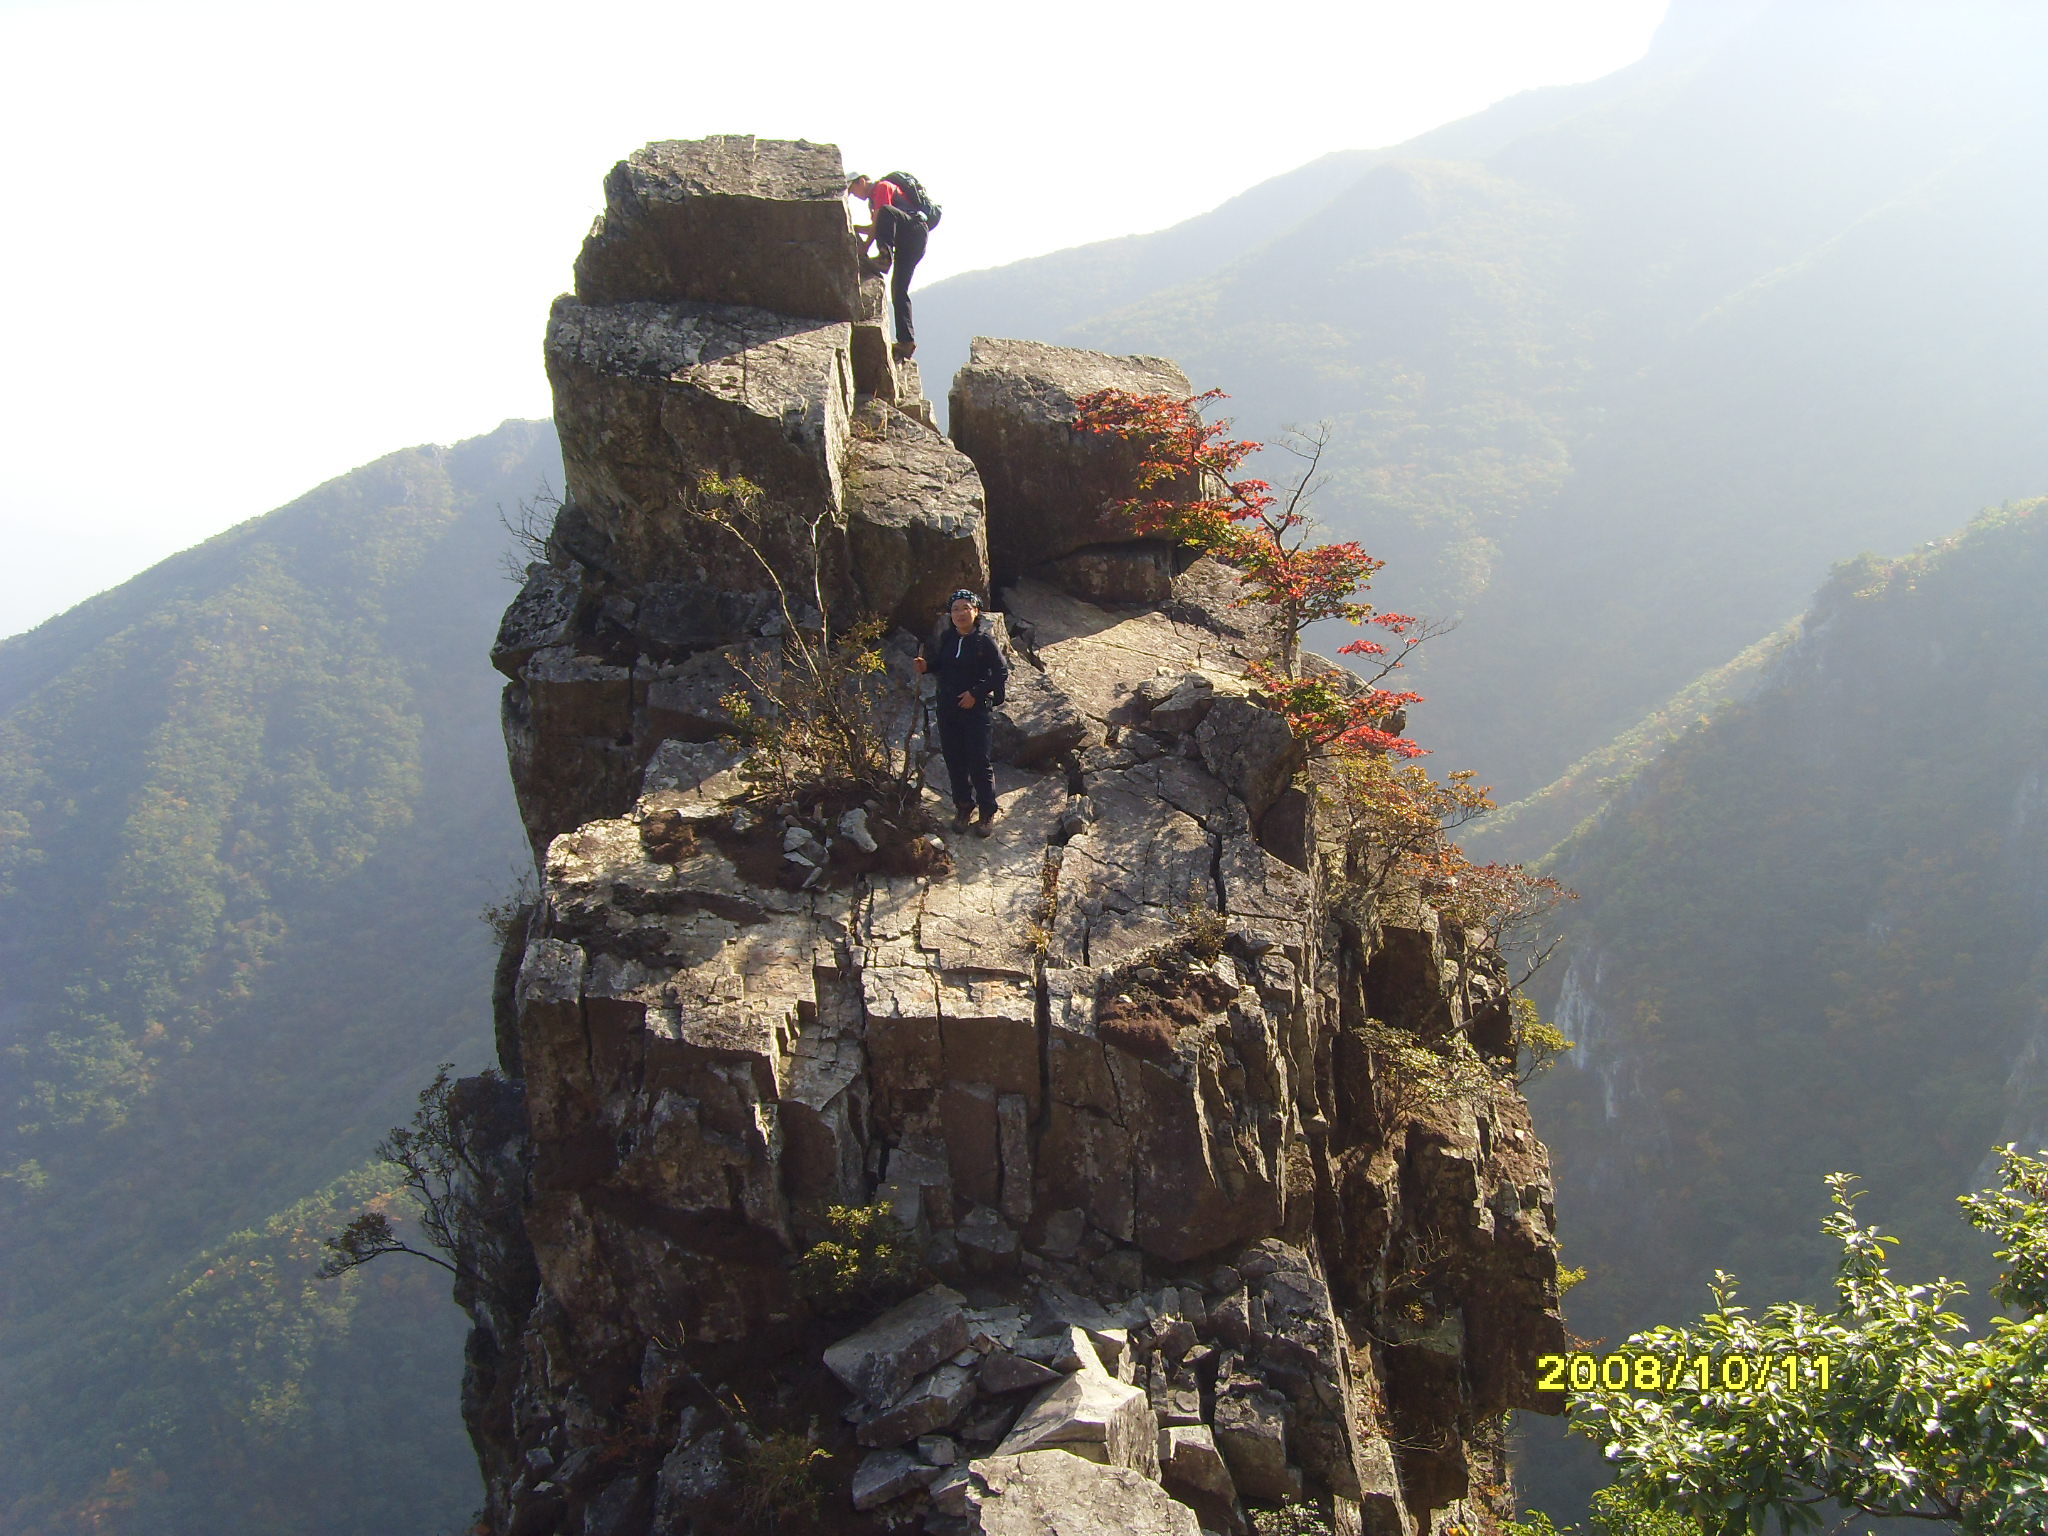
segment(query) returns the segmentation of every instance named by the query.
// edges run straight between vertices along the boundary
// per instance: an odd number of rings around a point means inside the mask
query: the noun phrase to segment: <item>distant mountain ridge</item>
[[[1714,1269],[1735,1273],[1747,1304],[1829,1298],[1833,1256],[1818,1232],[1828,1172],[1856,1172],[1870,1191],[1859,1216],[1903,1237],[1896,1273],[1966,1279],[1980,1323],[1994,1269],[1986,1243],[1957,1216],[1953,1195],[1994,1181],[1989,1149],[2010,1140],[2031,1151],[2048,1142],[2048,613],[2048,500],[1989,511],[1961,534],[1894,561],[1845,561],[1774,654],[1756,658],[1741,698],[1706,709],[1657,753],[1623,770],[1605,806],[1558,849],[1546,866],[1582,894],[1544,1004],[1576,1046],[1530,1094],[1557,1160],[1566,1257],[1591,1273],[1571,1298],[1574,1330],[1610,1340],[1700,1314]],[[1563,1458],[1553,1447],[1528,1458],[1530,1491],[1556,1501]]]
[[[359,1171],[384,1128],[405,1121],[437,1060],[478,1061],[488,1052],[491,939],[475,914],[505,890],[525,849],[504,777],[488,648],[506,593],[500,511],[561,480],[548,424],[514,422],[466,444],[398,452],[225,533],[0,646],[0,1211],[0,1347],[10,1364],[0,1395],[0,1525],[22,1532],[69,1530],[92,1507],[105,1530],[367,1532],[455,1523],[473,1504],[474,1473],[455,1411],[461,1329],[440,1271],[399,1269],[336,1286],[309,1279],[323,1227],[377,1187]]]
[[[1336,433],[1322,515],[1391,563],[1378,584],[1389,606],[1463,617],[1419,665],[1446,698],[1415,717],[1425,741],[1520,797],[1794,615],[1832,563],[1859,548],[1901,549],[1947,530],[1957,507],[2024,497],[2048,489],[2048,306],[2030,259],[2047,216],[2031,191],[2048,168],[2048,141],[2032,81],[2048,50],[2042,15],[2010,2],[1942,7],[1805,0],[1727,7],[1677,4],[1648,59],[1601,81],[1517,99],[1393,150],[1332,156],[1178,228],[950,280],[921,300],[926,350],[940,370],[968,333],[1027,323],[1065,343],[1178,356],[1199,385],[1221,384],[1252,436],[1301,419],[1330,418]]]
[[[1845,562],[1743,699],[1718,707],[1635,772],[1604,809],[1554,853],[1550,867],[1582,892],[1570,964],[1556,980],[1559,1019],[1580,1046],[1537,1095],[1568,1147],[1582,1234],[1598,1228],[1633,1280],[1609,1301],[1615,1326],[1641,1326],[1636,1305],[1670,1305],[1715,1262],[1783,1290],[1812,1278],[1786,1255],[1785,1225],[1815,1265],[1825,1252],[1804,1213],[1821,1209],[1820,1175],[1841,1166],[1866,1174],[1882,1199],[1910,1207],[1906,1235],[1964,1262],[1982,1257],[1945,1198],[1985,1173],[1994,1141],[2048,1137],[2037,1057],[2048,1003],[2048,717],[2048,499],[1986,512],[1961,534],[1902,559]]]

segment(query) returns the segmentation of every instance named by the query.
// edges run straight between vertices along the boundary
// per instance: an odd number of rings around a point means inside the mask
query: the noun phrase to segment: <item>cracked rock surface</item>
[[[490,1157],[521,1218],[489,1241],[507,1285],[477,1292],[466,1399],[496,1531],[720,1532],[767,1524],[762,1489],[817,1485],[804,1530],[1246,1532],[1248,1503],[1310,1499],[1340,1531],[1399,1535],[1495,1521],[1508,1499],[1500,1415],[1535,1403],[1533,1358],[1560,1340],[1547,1160],[1509,1083],[1429,1102],[1401,1090],[1367,1023],[1405,1020],[1472,1035],[1498,978],[1463,961],[1428,909],[1359,900],[1317,822],[1298,748],[1244,678],[1281,638],[1215,561],[1169,561],[1151,600],[1110,602],[1098,562],[1009,581],[995,616],[1015,674],[992,837],[957,835],[931,870],[823,878],[875,840],[863,807],[815,818],[752,800],[718,713],[733,683],[772,665],[780,644],[759,590],[673,508],[672,483],[704,466],[783,486],[791,517],[823,523],[822,579],[828,609],[916,614],[928,587],[982,584],[984,553],[1038,537],[1013,520],[1118,489],[1111,470],[1046,425],[1090,378],[1174,381],[1172,365],[1007,343],[979,350],[974,460],[888,401],[850,396],[847,329],[794,310],[734,341],[724,295],[653,298],[563,300],[550,344],[571,496],[498,638],[514,777],[538,853],[540,893],[501,973],[500,1053],[524,1111],[524,1149]],[[795,1282],[797,1261],[844,1237],[833,1208],[882,1209],[901,1261],[892,1286],[831,1306]],[[662,195],[706,200],[658,227],[715,232],[733,193],[677,175]],[[780,196],[772,141],[748,141],[755,196]],[[910,724],[906,634],[887,648]],[[793,145],[787,176],[813,175],[816,146]],[[1299,804],[1284,843],[1271,832],[1287,796]],[[999,484],[1053,499],[1006,505]]]

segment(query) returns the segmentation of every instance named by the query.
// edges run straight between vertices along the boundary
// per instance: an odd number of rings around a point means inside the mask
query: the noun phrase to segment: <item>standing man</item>
[[[928,230],[937,220],[937,211],[913,178],[899,173],[876,181],[860,174],[851,178],[847,193],[868,202],[871,221],[854,232],[879,249],[881,270],[890,271],[896,335],[893,354],[898,362],[915,356],[915,344],[909,290],[912,273],[926,251]]]
[[[915,659],[917,673],[935,675],[937,684],[936,711],[941,745],[956,811],[954,829],[967,830],[971,814],[980,810],[974,829],[978,836],[989,837],[997,811],[991,759],[992,708],[1003,703],[1008,669],[991,629],[981,618],[981,601],[975,593],[961,588],[950,599],[949,617]]]

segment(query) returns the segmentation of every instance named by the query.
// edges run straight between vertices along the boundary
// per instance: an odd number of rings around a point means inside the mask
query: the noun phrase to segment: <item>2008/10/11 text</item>
[[[1782,1376],[1786,1388],[1797,1391],[1804,1383],[1825,1391],[1831,1383],[1832,1361],[1828,1354],[1701,1354],[1693,1356],[1668,1356],[1627,1351],[1597,1356],[1591,1353],[1547,1354],[1538,1356],[1538,1391],[1633,1391],[1651,1393],[1765,1390],[1774,1374]]]

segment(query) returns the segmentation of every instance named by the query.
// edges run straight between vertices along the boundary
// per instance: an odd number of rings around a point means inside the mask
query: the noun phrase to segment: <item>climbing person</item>
[[[849,181],[848,194],[868,202],[871,221],[854,232],[879,251],[878,271],[890,272],[896,335],[894,357],[899,361],[914,357],[915,345],[909,290],[912,274],[926,250],[928,231],[939,223],[941,212],[915,178],[899,171],[877,180],[858,174]]]
[[[1004,701],[1008,669],[992,630],[982,617],[982,600],[973,592],[962,588],[951,595],[947,619],[923,646],[914,663],[917,672],[936,676],[938,732],[955,808],[954,829],[965,831],[978,807],[973,829],[979,836],[988,837],[998,810],[991,763],[992,709]]]

